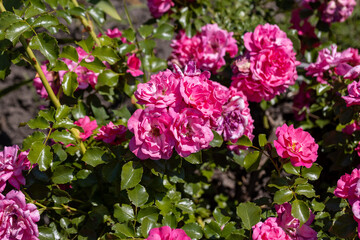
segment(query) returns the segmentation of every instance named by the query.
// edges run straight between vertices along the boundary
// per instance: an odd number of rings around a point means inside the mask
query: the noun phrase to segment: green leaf
[[[114,87],[117,85],[119,78],[119,74],[114,72],[111,70],[106,70],[101,73],[100,73],[98,77],[98,81],[96,85],[96,89],[97,88],[101,86],[105,86]]]
[[[129,28],[130,29],[127,29],[122,32],[123,33],[122,37],[123,35],[129,42],[133,42],[135,39],[135,33],[133,29]]]
[[[3,32],[14,23],[22,21],[22,18],[11,12],[7,11],[0,13],[0,23],[1,21],[0,28],[0,32]]]
[[[84,9],[81,7],[74,7],[68,10],[68,11],[71,15],[79,17],[86,17],[86,13],[85,9]]]
[[[75,62],[76,64],[78,61],[78,54],[76,50],[73,46],[65,46],[62,51],[59,57],[69,59]]]
[[[189,200],[191,199],[183,198],[185,199],[181,199],[176,205],[176,207],[180,209],[185,213],[193,213],[195,209],[195,205],[194,205],[193,201]]]
[[[42,142],[44,141],[46,137],[45,133],[36,131],[38,132],[35,132],[31,135],[29,136],[25,139],[24,140],[22,146],[23,144],[23,150],[27,150],[31,148],[31,145],[35,142]]]
[[[76,42],[80,47],[88,53],[90,53],[92,50],[94,45],[94,41],[92,37],[90,36],[84,40],[82,40],[78,42]]]
[[[199,152],[193,153],[187,157],[183,158],[187,161],[192,164],[201,164],[202,162],[202,153],[200,150]]]
[[[157,224],[156,221],[154,221],[148,218],[145,218],[142,223],[141,226],[141,232],[144,237],[147,237],[150,230],[156,227]]]
[[[330,227],[330,232],[343,239],[355,239],[354,237],[354,233],[356,233],[356,228],[357,224],[356,222],[350,214],[345,214],[343,215],[342,215],[335,220],[331,228]]]
[[[302,176],[310,180],[317,180],[320,176],[321,172],[323,168],[319,165],[315,163],[309,168],[302,168],[301,172],[301,176]]]
[[[62,161],[63,161],[67,159],[67,154],[65,150],[64,152],[63,146],[61,144],[57,143],[53,145],[52,148],[54,152],[61,162]]]
[[[59,56],[59,49],[57,40],[53,37],[49,35],[46,33],[41,33],[33,37],[29,44],[30,48],[37,50],[41,50],[39,51],[49,60],[50,64],[50,66],[55,66],[57,60]]]
[[[60,107],[56,109],[56,111],[55,116],[56,120],[60,120],[66,117],[68,117],[69,114],[71,110],[70,107],[69,107],[65,105],[61,105]]]
[[[124,204],[123,203],[121,207],[118,203],[114,205],[114,216],[120,223],[125,222],[127,222],[134,219],[135,218],[133,209],[130,205]]]
[[[312,209],[315,211],[321,212],[322,211],[325,209],[325,204],[321,202],[317,202],[314,198],[311,203]]]
[[[61,165],[56,168],[53,173],[52,180],[55,184],[63,184],[68,183],[72,181],[74,177],[73,173],[74,169],[71,167]]]
[[[141,26],[140,26],[138,30],[140,34],[143,38],[145,38],[151,35],[154,28],[153,25],[143,25]]]
[[[68,119],[62,119],[58,121],[56,121],[56,122],[53,126],[53,128],[63,128],[70,129],[76,126],[71,120],[67,118]]]
[[[39,116],[43,117],[44,118],[48,121],[55,122],[55,118],[54,117],[55,111],[53,107],[49,108],[51,109],[43,110],[39,111]]]
[[[77,74],[74,72],[68,72],[64,75],[62,85],[63,91],[65,94],[65,95],[73,97],[73,94],[78,87]]]
[[[233,145],[245,146],[249,147],[252,146],[252,142],[249,138],[248,136],[244,135],[234,144],[235,143],[228,142],[228,144]]]
[[[251,229],[251,227],[258,223],[260,221],[261,209],[261,208],[254,203],[250,202],[246,202],[248,203],[240,203],[236,210],[237,215],[240,217],[243,223],[245,228],[249,230]]]
[[[189,224],[185,224],[182,228],[191,239],[201,239],[203,237],[203,233],[202,228],[198,225],[200,224],[194,223],[187,223]]]
[[[221,226],[226,224],[231,218],[223,215],[221,212],[221,209],[217,207],[217,209],[216,207],[213,213],[213,215],[217,223],[219,223]]]
[[[174,229],[177,228],[177,222],[176,218],[174,214],[168,214],[163,217],[162,224],[164,226],[168,226]]]
[[[75,105],[72,109],[72,113],[73,117],[77,120],[77,119],[85,117],[87,115],[86,111],[86,107],[83,102],[79,100],[77,105]]]
[[[155,222],[157,222],[159,214],[159,210],[155,207],[147,207],[145,208],[141,208],[136,217],[136,220],[140,223],[142,223],[143,219],[147,218],[153,220]]]
[[[216,131],[212,130],[214,137],[212,141],[211,141],[209,145],[213,147],[221,147],[222,143],[223,143],[223,139]]]
[[[147,54],[151,54],[153,51],[153,50],[156,46],[156,42],[154,40],[150,39],[146,39],[144,40],[139,42],[139,45],[142,51]],[[152,56],[151,56],[151,58],[156,58]]]
[[[296,187],[296,191],[295,191],[297,194],[306,196],[307,198],[311,198],[316,196],[315,191],[312,185],[307,183],[308,184],[300,184]]]
[[[284,170],[287,172],[287,173],[299,176],[300,174],[300,167],[294,167],[291,162],[289,162],[283,165]]]
[[[49,123],[45,118],[41,117],[37,117],[37,118],[29,120],[27,123],[28,126],[33,129],[45,129],[49,128],[50,124]]]
[[[131,44],[123,43],[124,44],[120,45],[119,49],[119,53],[121,56],[125,56],[128,53],[132,52],[136,48],[135,44]]]
[[[163,23],[165,24],[161,24],[157,29],[156,27],[155,32],[153,36],[154,38],[158,38],[166,40],[171,40],[173,38],[174,32],[174,27],[171,25],[167,23]]]
[[[260,147],[264,147],[267,143],[267,139],[265,134],[259,134],[258,137],[259,145]]]
[[[46,146],[41,142],[43,141],[37,141],[32,144],[28,157],[28,158],[32,165],[33,164],[37,163],[39,166],[40,171],[46,171],[46,170],[50,165],[52,161],[53,157],[50,146]]]
[[[76,142],[76,140],[71,134],[71,133],[65,130],[60,130],[62,131],[57,130],[52,133],[51,132],[50,138],[57,142],[61,142],[66,145]]]
[[[42,15],[35,19],[35,21],[30,25],[34,28],[39,27],[41,27],[45,28],[54,27],[60,24],[59,20],[54,16],[53,15],[45,14],[47,15]]]
[[[252,171],[257,170],[261,156],[260,152],[259,151],[256,151],[248,153],[244,159],[244,166],[247,172],[251,172]]]
[[[102,159],[102,155],[103,156],[105,152],[102,149],[95,147],[87,149],[87,150],[82,159],[82,161],[86,162],[88,164],[93,167],[95,167],[100,164],[105,163]]]
[[[116,62],[120,60],[120,59],[116,53],[115,54],[115,50],[110,47],[106,46],[102,46],[104,47],[96,47],[92,53],[92,55],[99,58],[100,60],[105,61],[112,65],[116,63]]]
[[[113,110],[113,112],[115,115],[116,116],[122,118],[124,118],[128,120],[131,116],[131,113],[130,112],[126,106],[124,106],[118,110]]]
[[[211,239],[212,237],[219,238],[220,238],[221,234],[221,229],[218,223],[211,221],[210,223],[206,223],[204,229],[205,236],[207,239]]]
[[[88,69],[97,73],[99,73],[105,69],[106,67],[99,59],[95,57],[93,62],[86,62],[86,60],[84,59],[80,62],[80,66],[86,67]]]
[[[135,234],[133,228],[131,228],[126,224],[122,224],[118,223],[116,224],[111,228],[116,232],[118,232],[123,234],[128,237],[132,237],[131,238],[135,237]]]
[[[291,201],[293,197],[293,193],[291,189],[285,188],[286,189],[281,189],[276,192],[275,191],[274,199],[274,203],[281,204]]]
[[[116,20],[121,21],[121,18],[116,10],[116,8],[112,5],[111,1],[107,0],[100,0],[96,5],[96,7],[100,9],[111,17],[115,19]]]
[[[292,203],[292,208],[291,213],[293,217],[298,219],[300,222],[300,226],[306,222],[309,218],[310,216],[310,212],[309,208],[304,201],[295,199]]]
[[[139,184],[141,180],[143,172],[143,170],[142,166],[132,161],[130,161],[123,166],[121,174],[121,190],[132,188]]]
[[[17,22],[15,23],[14,23],[6,30],[5,37],[10,40],[13,43],[14,47],[16,43],[17,43],[20,36],[27,31],[30,30],[30,26],[27,23],[23,22]]]
[[[319,84],[316,86],[316,90],[317,96],[321,96],[322,95],[326,92],[329,91],[332,87],[330,85],[326,84]]]
[[[131,202],[137,207],[139,207],[145,204],[147,201],[149,197],[148,193],[147,193],[145,188],[142,185],[138,184],[135,188],[131,190],[127,190],[128,194],[128,196]]]

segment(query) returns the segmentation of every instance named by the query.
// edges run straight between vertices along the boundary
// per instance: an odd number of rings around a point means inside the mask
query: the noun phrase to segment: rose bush
[[[358,165],[360,153],[359,114],[359,72],[360,61],[357,43],[336,38],[340,34],[349,34],[348,40],[358,23],[356,2],[315,0],[297,1],[196,0],[181,1],[169,0],[124,1],[118,9],[114,8],[111,1],[44,0],[0,1],[0,79],[8,79],[14,64],[33,71],[34,101],[42,100],[42,105],[33,119],[22,119],[20,125],[34,130],[19,146],[8,143],[0,152],[0,239],[145,239],[149,240],[210,239],[354,239],[358,236],[360,220],[360,174]],[[145,10],[150,19],[141,23],[132,20],[137,9]],[[0,97],[29,82],[25,80],[0,91]],[[351,31],[339,32],[338,27],[354,26]],[[167,46],[170,57],[162,51]]]

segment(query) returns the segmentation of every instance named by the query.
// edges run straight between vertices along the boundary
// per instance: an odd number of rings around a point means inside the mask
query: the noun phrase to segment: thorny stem
[[[61,105],[59,100],[53,91],[43,71],[42,70],[40,65],[33,52],[28,45],[27,40],[22,36],[20,36],[20,41],[25,49],[30,59],[30,62],[33,66],[37,72],[42,82],[42,83],[46,90],[50,99],[56,108],[59,108]],[[83,155],[86,151],[86,149],[83,143],[79,137],[79,134],[77,130],[73,128],[74,129],[70,129],[70,132],[73,134],[80,144],[80,149]],[[3,0],[0,0],[0,12],[5,12],[6,10],[3,4]]]
[[[265,151],[257,147],[253,146],[249,147],[252,148],[256,150],[261,152],[261,153],[266,155],[271,161],[275,168],[279,176],[280,176],[282,167],[283,164],[282,163],[280,169],[272,157]]]
[[[89,22],[85,17],[81,16],[79,18],[82,23],[83,24],[85,28],[89,33],[92,37],[98,46],[101,46],[101,43],[94,31],[92,24],[90,24],[90,20]],[[77,1],[78,0],[72,0],[72,3],[77,7],[79,7],[79,5]]]

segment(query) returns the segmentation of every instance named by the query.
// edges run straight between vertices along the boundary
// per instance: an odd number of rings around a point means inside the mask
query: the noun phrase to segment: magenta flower
[[[162,15],[170,10],[170,8],[174,6],[174,4],[172,0],[148,0],[148,7],[152,16],[155,18],[158,18],[162,16]]]
[[[279,156],[285,159],[290,158],[292,165],[296,167],[300,166],[304,166],[309,169],[317,159],[317,151],[319,146],[315,142],[314,138],[307,132],[300,128],[294,129],[293,125],[288,126],[285,124],[282,126],[277,128],[276,132],[277,140],[274,140],[274,146]]]
[[[90,121],[90,118],[87,116],[83,117],[85,118],[81,118],[74,122],[74,124],[82,128],[83,130],[84,131],[79,134],[80,138],[84,141],[92,135],[94,130],[98,127],[96,120]]]
[[[344,128],[342,130],[343,133],[350,135],[354,133],[356,131],[360,130],[360,123],[357,121],[353,122],[353,123],[348,125]]]
[[[201,72],[196,69],[194,62],[189,62],[185,69],[184,77],[180,83],[180,92],[183,99],[185,103],[198,110],[202,112],[204,115],[212,120],[211,124],[214,125],[217,119],[221,116],[222,112],[222,106],[227,102],[229,94],[229,90],[225,87],[208,79],[211,77],[209,72]]]
[[[105,32],[106,35],[111,38],[121,38],[122,36],[122,32],[117,28],[113,28],[115,29],[107,29]]]
[[[62,80],[62,76],[60,79],[58,74],[54,72],[48,71],[47,70],[46,62],[45,61],[41,67],[42,71],[44,72],[45,76],[49,83],[51,87],[55,94],[57,94],[61,85]],[[40,95],[41,98],[46,99],[48,98],[48,94],[38,74],[37,73],[35,77],[33,80],[33,84],[35,88],[38,95]]]
[[[353,67],[347,71],[345,75],[344,76],[345,79],[355,79],[359,77],[360,73],[360,65],[356,65],[358,66]]]
[[[181,229],[172,229],[168,226],[164,226],[159,228],[154,228],[150,230],[148,237],[148,238],[144,240],[190,240],[192,239],[188,236],[187,235],[185,231]]]
[[[0,214],[1,218],[0,225],[0,238],[3,240],[12,240],[16,239],[33,240],[37,240],[39,235],[38,228],[36,224],[40,219],[40,215],[35,205],[30,203],[27,204],[25,198],[24,194],[19,191],[13,190],[8,192],[5,197],[0,194]]]
[[[85,67],[79,65],[84,58],[86,62],[90,62],[94,61],[95,58],[90,54],[85,51],[82,48],[78,47],[76,48],[78,55],[78,62],[75,62],[69,59],[63,59],[63,61],[68,67],[69,71],[71,71],[75,72],[77,75],[77,80],[79,84],[78,88],[81,89],[85,89],[90,85],[94,88],[97,83],[97,79],[99,74],[94,72],[90,70]],[[59,74],[64,75],[68,72],[68,71],[59,71]]]
[[[257,223],[256,225],[252,227],[253,232],[252,237],[253,240],[291,240],[290,236],[288,236],[284,230],[278,225],[277,220],[276,218],[272,217],[265,219],[264,223],[262,222]]]
[[[126,72],[130,73],[133,77],[136,77],[144,74],[140,69],[141,63],[140,59],[136,57],[136,54],[134,53],[128,57],[127,64],[129,69]]]
[[[317,238],[317,232],[310,227],[310,226],[313,221],[315,217],[315,216],[311,211],[308,221],[300,227],[300,221],[292,216],[291,213],[291,206],[289,203],[285,203],[281,205],[275,205],[275,208],[278,215],[277,220],[278,225],[292,238],[290,239],[307,240],[316,240]]]
[[[195,36],[191,38],[187,37],[184,31],[180,31],[175,40],[173,40],[171,46],[173,50],[169,61],[184,67],[190,61],[196,62],[197,67],[203,70],[207,70],[214,73],[226,64],[224,57],[228,52],[231,58],[235,57],[238,51],[236,40],[232,37],[234,33],[219,28],[217,24],[208,24],[203,26],[201,32],[196,34]]]
[[[163,159],[168,159],[171,157],[174,145],[175,145],[174,138],[171,133],[170,129],[173,119],[168,113],[166,109],[158,109],[150,106],[144,110],[140,109],[136,110],[128,121],[128,127],[131,132],[134,133],[134,137],[130,141],[129,145],[129,149],[139,158],[143,160],[149,158],[154,160]]]
[[[206,120],[201,112],[195,109],[189,108],[184,108],[179,114],[174,112],[175,111],[169,112],[173,115],[174,119],[173,124],[169,127],[176,141],[175,149],[180,156],[185,157],[189,156],[191,154],[207,148],[209,147],[209,143],[212,141],[214,136],[210,128],[209,120]]]
[[[112,145],[116,145],[120,144],[126,140],[125,136],[127,129],[125,126],[121,125],[115,125],[110,121],[106,126],[102,126],[99,130],[99,132],[95,138],[97,140],[99,140]]]
[[[343,96],[341,97],[345,100],[346,104],[348,107],[354,105],[360,105],[360,82],[354,81],[352,83],[347,86],[348,91],[348,95],[347,96]]]
[[[353,173],[349,174],[345,173],[345,175],[341,176],[339,180],[337,182],[337,186],[335,190],[334,191],[334,195],[340,198],[348,199],[350,204],[351,205],[358,200],[360,200],[360,197],[358,189],[358,183],[360,179],[360,169],[355,168],[352,172]]]
[[[356,5],[356,1],[354,0],[330,0],[322,5],[319,10],[320,10],[321,14],[321,20],[328,23],[337,22],[344,22],[352,13]]]
[[[287,38],[286,33],[282,31],[275,25],[266,24],[257,26],[253,33],[249,32],[244,35],[244,42],[247,52],[237,60],[233,66],[232,86],[243,92],[250,101],[260,102],[262,100],[270,100],[286,90],[289,86],[294,84],[297,77],[296,66],[301,63],[296,61],[295,54],[291,40]]]
[[[254,128],[253,123],[254,122],[250,114],[249,105],[246,98],[242,92],[238,92],[233,88],[231,88],[229,101],[223,106],[223,110],[222,115],[217,121],[218,128],[216,130],[218,133],[223,135],[224,141],[231,141],[235,144],[239,138],[244,135],[251,135]]]
[[[154,105],[158,108],[174,107],[179,104],[182,100],[179,87],[180,80],[179,76],[178,76],[167,69],[166,71],[160,72],[151,76],[151,80],[146,83],[141,83],[137,85],[137,90],[134,94],[138,100],[138,104],[144,104],[148,106]]]
[[[16,145],[9,147],[5,146],[3,151],[0,152],[0,193],[4,190],[8,181],[15,189],[20,189],[20,185],[25,185],[25,179],[23,175],[22,176],[22,171],[30,170],[31,165],[27,157],[28,152],[21,152],[18,156],[19,147]]]

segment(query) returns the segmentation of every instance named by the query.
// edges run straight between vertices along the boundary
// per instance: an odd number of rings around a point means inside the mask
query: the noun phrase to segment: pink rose
[[[358,66],[353,67],[347,71],[345,75],[344,76],[345,79],[355,79],[359,77],[360,73],[360,65],[356,65]]]
[[[255,29],[253,33],[251,32],[245,33],[243,38],[244,40],[244,44],[246,48],[250,53],[262,51],[264,49],[274,48],[279,47],[284,47],[289,53],[293,53],[293,45],[291,41],[287,36],[285,32],[281,30],[277,25],[272,25],[267,23],[264,25],[258,25]]]
[[[181,229],[172,229],[168,226],[164,226],[159,228],[154,228],[150,230],[148,237],[148,238],[144,240],[190,240],[192,239],[188,236],[187,235],[185,231]]]
[[[130,73],[133,77],[136,77],[144,74],[140,69],[141,63],[140,59],[136,57],[136,54],[134,53],[128,57],[127,64],[129,69],[126,72]]]
[[[350,175],[346,173],[345,175],[341,176],[342,177],[338,180],[336,189],[334,191],[334,195],[340,198],[348,199],[351,206],[355,201],[356,201],[360,199],[360,197],[359,192],[357,187],[360,179],[360,169],[355,168]]]
[[[102,126],[99,130],[99,132],[95,138],[97,140],[99,140],[112,145],[116,145],[120,144],[126,140],[125,137],[125,136],[127,129],[125,126],[121,125],[115,125],[110,121],[106,126]]]
[[[210,76],[209,72],[201,72],[196,69],[194,62],[190,62],[185,69],[184,77],[180,84],[180,93],[183,98],[184,102],[192,107],[201,111],[206,117],[211,118],[213,122],[216,122],[216,119],[221,116],[222,111],[222,107],[228,99],[229,92],[227,88],[213,81],[209,80]]]
[[[187,37],[184,31],[180,31],[175,40],[173,40],[170,46],[174,49],[170,58],[170,62],[181,65],[183,68],[190,61],[194,61],[198,68],[216,73],[220,68],[226,64],[224,57],[228,52],[231,58],[235,57],[238,51],[236,40],[232,37],[234,33],[219,28],[217,24],[208,24],[203,26],[201,31],[191,38]]]
[[[201,112],[195,109],[189,108],[184,108],[179,114],[172,111],[171,113],[174,118],[173,124],[169,127],[174,136],[176,141],[175,149],[180,156],[185,157],[189,156],[191,154],[207,148],[209,147],[209,143],[212,141],[214,136],[210,128],[209,122],[206,120]]]
[[[144,104],[148,106],[153,105],[158,108],[175,107],[178,103],[182,101],[179,86],[180,80],[179,76],[178,76],[167,69],[166,71],[160,72],[157,74],[152,75],[150,81],[146,83],[141,83],[137,85],[137,90],[134,94],[138,100],[138,104]]]
[[[162,15],[170,10],[170,8],[174,6],[174,4],[172,0],[148,0],[148,7],[151,13],[151,14],[154,18],[158,18],[162,16]]]
[[[337,22],[344,22],[352,13],[356,5],[356,1],[354,0],[330,0],[322,5],[319,10],[321,13],[321,20],[328,23]]]
[[[24,239],[29,240],[37,240],[39,235],[38,228],[36,224],[40,219],[40,215],[35,205],[30,203],[27,204],[25,198],[24,194],[20,191],[12,190],[4,196],[0,194],[0,214],[1,218],[0,225],[0,238],[3,240]]]
[[[86,62],[90,62],[94,61],[95,58],[90,54],[85,51],[82,48],[78,47],[76,48],[78,55],[78,62],[75,62],[69,59],[63,59],[63,62],[68,66],[69,70],[75,72],[77,75],[77,80],[79,84],[78,88],[81,89],[85,89],[90,85],[94,88],[97,83],[97,79],[99,74],[94,72],[90,70],[85,67],[79,65],[84,58]],[[59,75],[63,76],[69,71],[59,71]]]
[[[353,122],[354,123],[348,125],[344,128],[342,130],[343,133],[350,135],[354,133],[356,131],[360,130],[360,126],[358,121],[357,121]]]
[[[252,227],[253,232],[252,237],[253,240],[290,240],[293,238],[290,238],[282,228],[278,225],[277,220],[276,218],[272,217],[266,219],[264,223],[262,222],[257,223],[256,225]]]
[[[316,240],[317,238],[317,232],[310,227],[310,226],[313,221],[315,217],[315,215],[311,212],[310,211],[310,216],[307,222],[300,227],[300,221],[292,216],[291,214],[291,210],[292,206],[288,203],[285,203],[281,205],[275,205],[275,208],[278,215],[277,220],[278,225],[292,238],[290,239],[305,240]]]
[[[285,124],[282,126],[277,128],[276,132],[277,140],[274,140],[274,146],[279,156],[285,159],[289,157],[293,166],[304,166],[309,169],[317,159],[317,151],[319,146],[315,142],[314,138],[307,132],[300,128],[294,129],[293,125],[288,126]]]
[[[111,38],[121,38],[122,36],[122,32],[117,28],[113,28],[115,29],[107,29],[105,32],[106,35]]]
[[[92,135],[94,130],[98,127],[96,120],[90,121],[90,118],[87,116],[83,117],[85,118],[80,118],[80,119],[74,122],[74,124],[82,128],[83,128],[83,132],[80,133],[80,138],[84,141]]]
[[[347,86],[348,91],[348,95],[347,96],[343,96],[341,97],[345,100],[346,104],[348,107],[354,105],[360,105],[360,82],[355,81],[353,82]]]
[[[27,157],[28,152],[21,152],[18,156],[19,147],[16,145],[9,147],[5,146],[3,151],[0,152],[0,193],[4,190],[7,182],[17,189],[20,189],[20,185],[25,185],[25,179],[23,175],[22,176],[22,171],[30,170],[31,165]]]
[[[227,103],[223,106],[223,110],[222,115],[218,120],[218,126],[216,130],[218,133],[223,135],[224,141],[231,141],[235,144],[239,138],[244,135],[251,135],[254,128],[253,123],[254,122],[250,114],[249,105],[245,96],[241,92],[237,92],[234,88],[230,88],[230,98]]]
[[[128,127],[131,132],[134,133],[134,137],[130,141],[129,145],[129,149],[139,158],[143,160],[149,158],[154,160],[163,159],[168,159],[171,157],[174,145],[175,145],[174,138],[171,133],[170,129],[173,119],[168,113],[166,109],[158,109],[150,106],[144,110],[140,109],[136,110],[128,121]]]
[[[41,64],[41,68],[43,72],[51,87],[55,94],[57,94],[61,85],[62,80],[56,72],[47,71],[47,69],[46,62],[44,62],[42,66]],[[37,73],[35,77],[33,80],[33,84],[35,88],[38,95],[40,95],[41,98],[46,99],[48,98],[48,94],[38,74]]]

